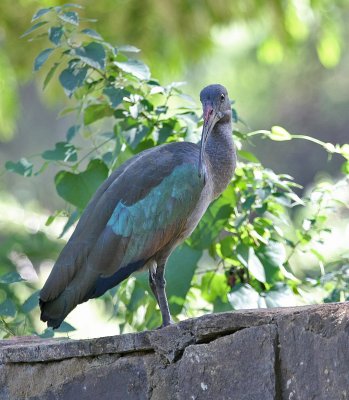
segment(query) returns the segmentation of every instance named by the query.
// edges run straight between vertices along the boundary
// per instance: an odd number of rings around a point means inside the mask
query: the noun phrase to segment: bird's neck
[[[208,162],[208,167],[212,175],[214,197],[219,196],[227,186],[232,178],[236,163],[236,153],[232,135],[232,129],[231,112],[228,112],[226,116],[217,123],[208,138],[205,147],[206,162]]]

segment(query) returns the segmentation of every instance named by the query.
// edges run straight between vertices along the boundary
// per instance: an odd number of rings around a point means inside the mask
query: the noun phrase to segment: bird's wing
[[[182,233],[188,218],[195,208],[200,198],[204,185],[203,179],[198,177],[198,146],[187,143],[178,143],[171,145],[161,146],[140,154],[137,158],[133,158],[121,171],[116,171],[114,179],[110,179],[99,190],[88,206],[81,219],[74,234],[58,259],[50,276],[41,292],[41,300],[50,301],[57,297],[70,283],[76,275],[88,277],[96,281],[97,277],[110,277],[120,269],[140,267],[157,252]],[[90,291],[96,282],[82,285]],[[81,297],[86,297],[86,293],[81,293]]]

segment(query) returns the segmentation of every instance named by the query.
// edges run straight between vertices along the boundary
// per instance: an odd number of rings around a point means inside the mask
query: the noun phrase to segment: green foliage
[[[154,145],[183,140],[199,140],[201,123],[192,100],[183,94],[179,82],[164,86],[151,77],[150,69],[135,56],[138,50],[130,46],[116,47],[105,41],[96,31],[86,28],[75,7],[66,5],[39,10],[33,18],[34,26],[25,33],[32,36],[40,29],[39,38],[45,37],[54,46],[42,51],[34,62],[34,69],[39,70],[44,63],[50,65],[44,81],[44,88],[55,76],[71,101],[71,107],[63,110],[62,114],[75,113],[76,123],[68,130],[65,141],[58,142],[53,150],[46,150],[32,163],[24,159],[6,164],[7,170],[27,176],[40,173],[50,164],[59,168],[54,181],[58,195],[66,201],[68,217],[64,232],[76,221],[100,183],[115,169],[135,154]],[[196,296],[206,302],[199,307],[201,311],[273,306],[304,302],[301,287],[311,286],[306,279],[300,280],[293,275],[290,260],[297,251],[312,253],[323,265],[325,258],[313,245],[328,231],[326,210],[329,204],[323,200],[327,189],[319,187],[307,198],[300,199],[294,191],[298,186],[289,175],[277,174],[261,165],[254,154],[242,149],[242,145],[256,135],[276,141],[300,139],[310,140],[322,146],[329,154],[338,153],[348,160],[348,145],[336,146],[302,135],[291,134],[283,128],[275,126],[270,131],[234,132],[239,155],[248,162],[239,162],[233,180],[222,196],[213,203],[190,238],[171,255],[166,273],[168,284],[167,289],[171,310],[174,316],[191,315]],[[121,330],[152,328],[159,324],[159,313],[154,313],[156,302],[149,292],[147,277],[142,274],[123,283],[102,297],[106,309],[121,321]],[[288,223],[289,210],[316,204],[314,212],[292,229]],[[8,317],[14,317],[16,308],[5,300],[2,309],[4,324]],[[33,306],[35,297],[34,293],[23,305],[25,312]],[[55,212],[46,223],[50,225],[61,212]],[[73,144],[79,134],[84,139],[83,144]],[[238,116],[235,109],[233,114],[238,122]]]
[[[290,53],[299,58],[298,50],[307,47],[315,50],[306,52],[317,54],[319,61],[327,68],[333,68],[338,64],[344,52],[348,11],[348,0],[319,0],[310,2],[294,0],[268,2],[237,0],[233,2],[220,2],[209,0],[193,4],[185,0],[179,0],[174,5],[172,0],[163,0],[160,8],[155,1],[139,5],[137,0],[102,0],[97,3],[78,0],[85,8],[77,4],[72,8],[64,8],[64,0],[52,0],[44,3],[53,6],[63,6],[59,19],[62,24],[75,25],[92,15],[100,21],[98,29],[106,39],[117,38],[119,43],[131,42],[142,49],[157,76],[178,73],[182,67],[196,61],[210,52],[214,46],[214,36],[211,32],[234,24],[234,31],[243,31],[238,40],[240,47],[247,32],[253,37],[245,45],[245,49],[252,48],[261,63],[276,64],[289,59]],[[45,30],[54,7],[46,7],[45,12],[36,16],[30,29],[25,32],[27,25],[27,16],[33,14],[43,4],[43,0],[22,0],[21,5],[21,16],[18,16],[17,4],[8,0],[0,1],[0,24],[3,28],[5,37],[0,52],[0,76],[7,77],[1,81],[2,95],[0,99],[0,140],[10,140],[14,132],[15,118],[18,111],[17,88],[18,84],[29,77],[31,72],[27,67],[29,60],[42,49],[40,41],[33,41],[30,47],[17,39],[24,32],[23,37],[35,32],[40,34]],[[49,34],[49,46],[58,45],[65,32],[58,26],[51,26]],[[100,39],[92,28],[86,28],[81,32],[96,40]],[[51,95],[51,99],[59,97],[59,93],[56,89]]]

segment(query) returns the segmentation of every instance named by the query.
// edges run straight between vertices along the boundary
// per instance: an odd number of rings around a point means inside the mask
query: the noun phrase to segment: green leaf
[[[227,302],[227,295],[230,289],[229,285],[227,284],[227,280],[226,275],[221,273],[217,273],[213,271],[209,271],[202,277],[201,286],[201,290],[203,298],[209,302],[213,304],[218,297],[222,302]]]
[[[266,276],[263,264],[261,262],[259,259],[256,255],[253,248],[251,246],[249,249],[248,264],[248,268],[251,274],[259,281],[265,283],[266,281]]]
[[[161,144],[165,143],[168,138],[174,133],[174,125],[175,124],[163,123],[162,127],[154,132],[154,139],[156,140],[157,144]]]
[[[54,336],[54,332],[52,328],[46,328],[43,333],[40,334],[39,337],[44,338],[52,338]]]
[[[72,204],[81,210],[85,208],[88,202],[99,186],[108,176],[108,169],[104,162],[95,158],[88,164],[87,168],[84,172],[76,174],[66,171],[60,171],[55,177],[55,181],[57,193],[65,200]]]
[[[16,314],[16,307],[15,305],[11,299],[7,298],[4,302],[0,304],[0,315],[3,316],[10,317],[14,317]]]
[[[126,97],[130,94],[127,90],[113,87],[106,87],[103,91],[103,92],[109,99],[113,108],[115,108],[122,103],[124,97]]]
[[[340,147],[339,152],[342,156],[348,160],[349,160],[349,144],[345,144]]]
[[[211,204],[195,230],[191,236],[189,240],[193,247],[200,249],[209,248],[210,246],[221,232],[233,211],[233,205],[231,200],[230,195],[227,195],[228,191],[231,195],[231,189],[227,188],[225,196],[224,194]]]
[[[280,270],[286,261],[286,253],[285,248],[283,244],[272,240],[270,240],[268,245],[260,247],[257,251],[257,255],[264,267],[266,279],[266,282],[271,283],[275,282],[278,280],[283,279]]]
[[[278,126],[274,126],[271,128],[271,132],[269,136],[272,140],[277,141],[285,141],[290,140],[292,139],[292,135],[285,129],[282,127]]]
[[[23,304],[22,306],[22,310],[24,313],[28,313],[38,306],[39,296],[39,291],[35,291]]]
[[[103,40],[102,36],[99,33],[92,29],[84,29],[80,32],[96,40]]]
[[[341,41],[340,36],[335,29],[327,28],[326,27],[322,29],[322,33],[319,41],[317,45],[317,50],[318,56],[320,60],[324,67],[329,68],[334,68],[338,63],[340,61],[342,49],[342,45]]]
[[[129,53],[136,53],[140,52],[140,49],[134,46],[130,45],[123,45],[119,47],[118,46],[118,50],[122,52]]]
[[[80,125],[72,125],[68,130],[66,136],[67,141],[70,142],[76,135],[79,131],[80,129]]]
[[[75,49],[75,55],[88,65],[94,68],[104,70],[106,61],[106,54],[103,46],[100,43],[92,42],[85,46]]]
[[[16,272],[10,272],[1,276],[0,277],[0,283],[6,284],[10,284],[23,281],[24,279]]]
[[[18,162],[8,161],[5,164],[5,168],[9,171],[14,172],[27,177],[31,176],[33,172],[33,164],[30,162],[25,158],[21,158]]]
[[[52,7],[47,7],[49,8],[44,8],[40,9],[36,12],[32,18],[31,22],[35,21],[36,20],[44,15],[48,13],[52,10]]]
[[[35,24],[26,31],[19,37],[22,38],[28,35],[39,28],[48,23],[47,21],[41,21]]]
[[[183,244],[176,248],[171,255],[167,263],[165,275],[167,282],[166,291],[170,304],[171,314],[176,315],[181,312],[182,307],[177,301],[172,302],[171,298],[174,297],[185,299],[186,296],[191,286],[191,282],[199,260],[203,253],[190,247],[186,244]],[[177,279],[179,275],[181,279]]]
[[[143,63],[137,60],[130,60],[123,62],[119,62],[115,61],[114,64],[117,66],[123,71],[131,74],[137,78],[142,80],[146,80],[150,79],[151,74],[150,73],[149,67]]]
[[[243,158],[247,160],[248,161],[255,163],[260,163],[260,162],[256,156],[250,152],[242,150],[238,150],[238,155]]]
[[[43,90],[44,90],[52,78],[56,70],[59,65],[59,63],[54,63],[50,70],[46,76],[43,85]]]
[[[81,4],[71,3],[67,3],[63,5],[62,4],[62,8],[73,8],[84,9],[84,6],[80,5]]]
[[[49,40],[56,45],[57,45],[60,43],[62,35],[63,35],[64,29],[64,28],[60,26],[58,27],[51,27],[49,31]]]
[[[107,117],[113,115],[113,109],[111,109],[108,105],[104,104],[93,104],[85,109],[84,112],[84,125],[88,125],[102,118]]]
[[[135,149],[138,145],[147,135],[149,131],[149,128],[143,125],[136,125],[136,126],[123,132],[124,135],[128,144],[130,145],[132,149]]]
[[[65,333],[77,330],[72,325],[64,321],[63,321],[60,326],[59,328],[55,329],[55,332],[64,333]]]
[[[59,80],[65,91],[68,97],[71,97],[75,90],[81,86],[82,86],[87,75],[88,67],[85,66],[81,68],[74,67],[72,63],[68,68],[62,71],[59,77]]]
[[[81,214],[79,210],[78,209],[73,212],[72,212],[67,221],[60,235],[59,234],[59,238],[62,238],[67,232],[74,224],[79,218]]]
[[[264,267],[261,261],[257,256],[253,248],[246,245],[240,242],[236,249],[237,254],[236,255],[238,259],[244,267],[248,269],[253,276],[259,281],[265,283],[266,281],[266,276]]]
[[[55,149],[51,150],[44,151],[42,154],[42,158],[48,160],[71,162],[77,161],[77,154],[75,146],[69,143],[65,142],[59,142],[55,144]]]
[[[342,173],[347,174],[345,175],[349,175],[349,161],[346,161],[346,162],[342,164],[341,169]]]
[[[71,24],[77,26],[79,25],[79,18],[77,12],[72,11],[68,11],[61,14],[59,14],[59,18],[63,21]]]
[[[256,195],[250,195],[252,196],[248,196],[244,202],[242,204],[242,209],[246,211],[250,210],[256,199]]]
[[[239,284],[234,286],[233,290],[228,294],[228,299],[230,303],[234,309],[248,309],[259,308],[261,305],[261,298],[258,292],[248,284]]]
[[[34,71],[38,71],[46,61],[54,49],[52,48],[48,48],[44,50],[36,57],[36,58],[34,62]]]
[[[299,305],[301,304],[300,298],[294,294],[292,290],[285,284],[280,283],[276,285],[276,288],[266,293],[265,297],[265,301],[268,308],[277,307],[289,307]]]

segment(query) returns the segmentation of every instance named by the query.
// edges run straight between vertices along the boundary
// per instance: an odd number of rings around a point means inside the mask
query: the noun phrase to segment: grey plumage
[[[232,138],[231,109],[226,89],[220,85],[211,85],[203,89],[200,96],[204,112],[204,122],[201,146],[187,142],[167,144],[150,149],[136,155],[111,174],[98,190],[83,213],[74,233],[61,253],[51,273],[40,294],[41,319],[54,328],[59,326],[63,320],[76,305],[91,298],[99,296],[128,277],[133,272],[145,266],[149,268],[149,280],[150,286],[159,304],[164,326],[171,322],[165,291],[164,271],[166,262],[173,249],[191,234],[209,205],[225,188],[231,179],[235,166],[236,157]]]

